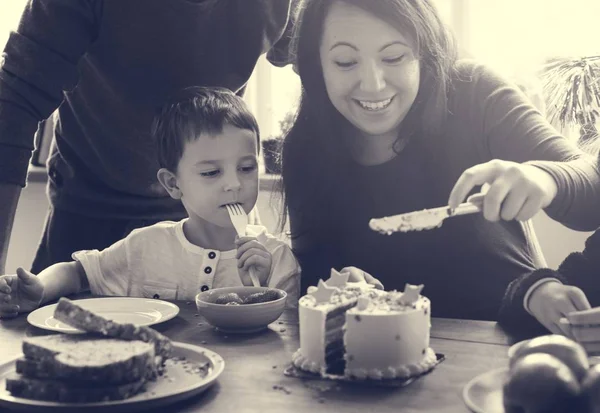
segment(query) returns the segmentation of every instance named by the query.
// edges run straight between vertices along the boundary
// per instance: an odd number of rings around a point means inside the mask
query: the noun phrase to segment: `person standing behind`
[[[11,34],[4,51],[0,69],[0,241],[0,273],[4,273],[11,229],[21,189],[24,185],[38,122],[47,118],[58,108],[55,138],[47,164],[50,207],[41,241],[32,268],[35,273],[56,262],[69,260],[73,251],[84,249],[103,249],[120,239],[133,229],[167,219],[182,219],[186,212],[177,200],[172,199],[156,179],[156,149],[148,130],[155,110],[169,95],[185,87],[195,85],[224,87],[241,94],[260,56],[267,51],[272,64],[285,65],[287,37],[284,33],[293,0],[121,0],[117,1],[95,0],[28,0],[17,30]]]
[[[257,122],[241,99],[226,89],[189,87],[167,101],[157,117],[152,131],[157,141],[160,167],[157,174],[158,180],[173,199],[182,203],[189,217],[178,222],[166,221],[134,230],[126,237],[103,250],[76,251],[72,260],[51,265],[36,276],[20,268],[15,275],[0,276],[0,317],[10,318],[66,295],[88,290],[94,295],[127,296],[192,301],[197,293],[218,287],[252,285],[248,271],[252,266],[262,285],[284,289],[288,294],[286,304],[293,308],[298,300],[300,268],[288,245],[267,233],[265,227],[248,224],[246,237],[238,238],[225,206],[237,202],[248,213],[255,205],[258,195],[258,159],[260,139]]]
[[[517,87],[475,61],[458,60],[452,39],[430,0],[304,0],[292,44],[303,89],[296,121],[283,142],[282,187],[289,216],[293,249],[303,270],[302,292],[332,268],[355,267],[377,279],[388,289],[402,289],[405,283],[424,284],[432,305],[432,315],[442,317],[496,320],[506,289],[511,281],[545,264],[529,219],[543,208],[554,219],[574,229],[590,230],[600,226],[600,172],[596,160],[588,157],[572,143],[556,132]],[[447,205],[453,208],[488,183],[482,213],[446,219],[440,229],[383,235],[369,229],[370,219]]]

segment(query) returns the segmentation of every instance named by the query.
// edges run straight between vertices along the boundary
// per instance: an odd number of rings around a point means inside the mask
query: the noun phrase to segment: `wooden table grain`
[[[225,360],[225,369],[215,385],[197,397],[149,412],[156,413],[163,411],[189,413],[233,412],[237,413],[326,412],[362,413],[366,411],[415,413],[426,412],[449,413],[465,413],[470,412],[462,400],[462,389],[468,381],[480,374],[507,364],[507,350],[512,341],[494,322],[445,319],[432,319],[431,346],[436,352],[444,354],[446,359],[431,372],[403,388],[390,388],[341,383],[325,380],[301,380],[283,374],[299,344],[297,312],[288,310],[264,332],[247,335],[224,334],[215,330],[198,314],[194,302],[175,302],[181,309],[176,318],[153,327],[173,340],[205,347],[220,354]],[[24,315],[14,319],[0,321],[0,363],[20,353],[22,338],[51,333],[29,325]]]

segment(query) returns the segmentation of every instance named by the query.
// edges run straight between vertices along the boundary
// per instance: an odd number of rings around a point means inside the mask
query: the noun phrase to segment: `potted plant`
[[[267,138],[262,141],[263,156],[265,164],[265,172],[271,174],[281,174],[281,151],[284,138],[287,133],[294,123],[295,117],[295,112],[289,111],[279,123],[280,131],[278,135]]]
[[[597,122],[600,110],[600,56],[588,56],[575,58],[555,58],[548,61],[542,69],[541,78],[549,120],[562,128],[575,126],[579,130],[578,143],[585,148],[598,139]]]

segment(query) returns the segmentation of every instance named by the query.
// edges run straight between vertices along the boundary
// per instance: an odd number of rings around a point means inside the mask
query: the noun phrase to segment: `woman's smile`
[[[370,112],[375,112],[383,110],[390,106],[391,102],[393,101],[394,97],[389,98],[381,100],[369,100],[351,99],[357,103],[359,107]]]

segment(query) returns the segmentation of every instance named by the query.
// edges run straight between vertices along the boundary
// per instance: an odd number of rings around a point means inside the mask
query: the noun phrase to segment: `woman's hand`
[[[507,221],[515,219],[525,221],[531,218],[541,210],[549,205],[555,197],[557,192],[557,184],[551,175],[539,168],[531,165],[501,160],[494,160],[471,167],[463,172],[452,189],[449,199],[448,204],[452,209],[456,208],[476,186],[489,184],[489,188],[483,200],[483,214],[486,219],[494,222],[502,219]]]
[[[249,273],[250,266],[254,268],[254,272],[260,282],[261,286],[266,286],[270,274],[272,263],[272,257],[270,252],[254,237],[247,236],[236,239],[237,248],[238,270],[243,285],[249,286],[253,286]]]
[[[377,279],[368,273],[356,267],[350,266],[352,267],[344,267],[339,273],[349,273],[348,282],[365,282],[368,284],[373,285],[376,289],[383,290],[384,288],[383,284]]]
[[[571,313],[589,309],[590,305],[584,292],[579,288],[572,286],[568,286],[556,281],[548,281],[535,289],[529,298],[528,304],[529,310],[535,318],[551,332],[557,334],[561,334],[574,339],[572,332],[568,324],[561,323],[560,319],[566,317]]]
[[[36,276],[21,268],[17,268],[17,275],[5,275],[0,277],[0,318],[10,318],[15,317],[20,313],[29,312],[38,308],[42,300],[44,291],[44,287],[40,280]]]

